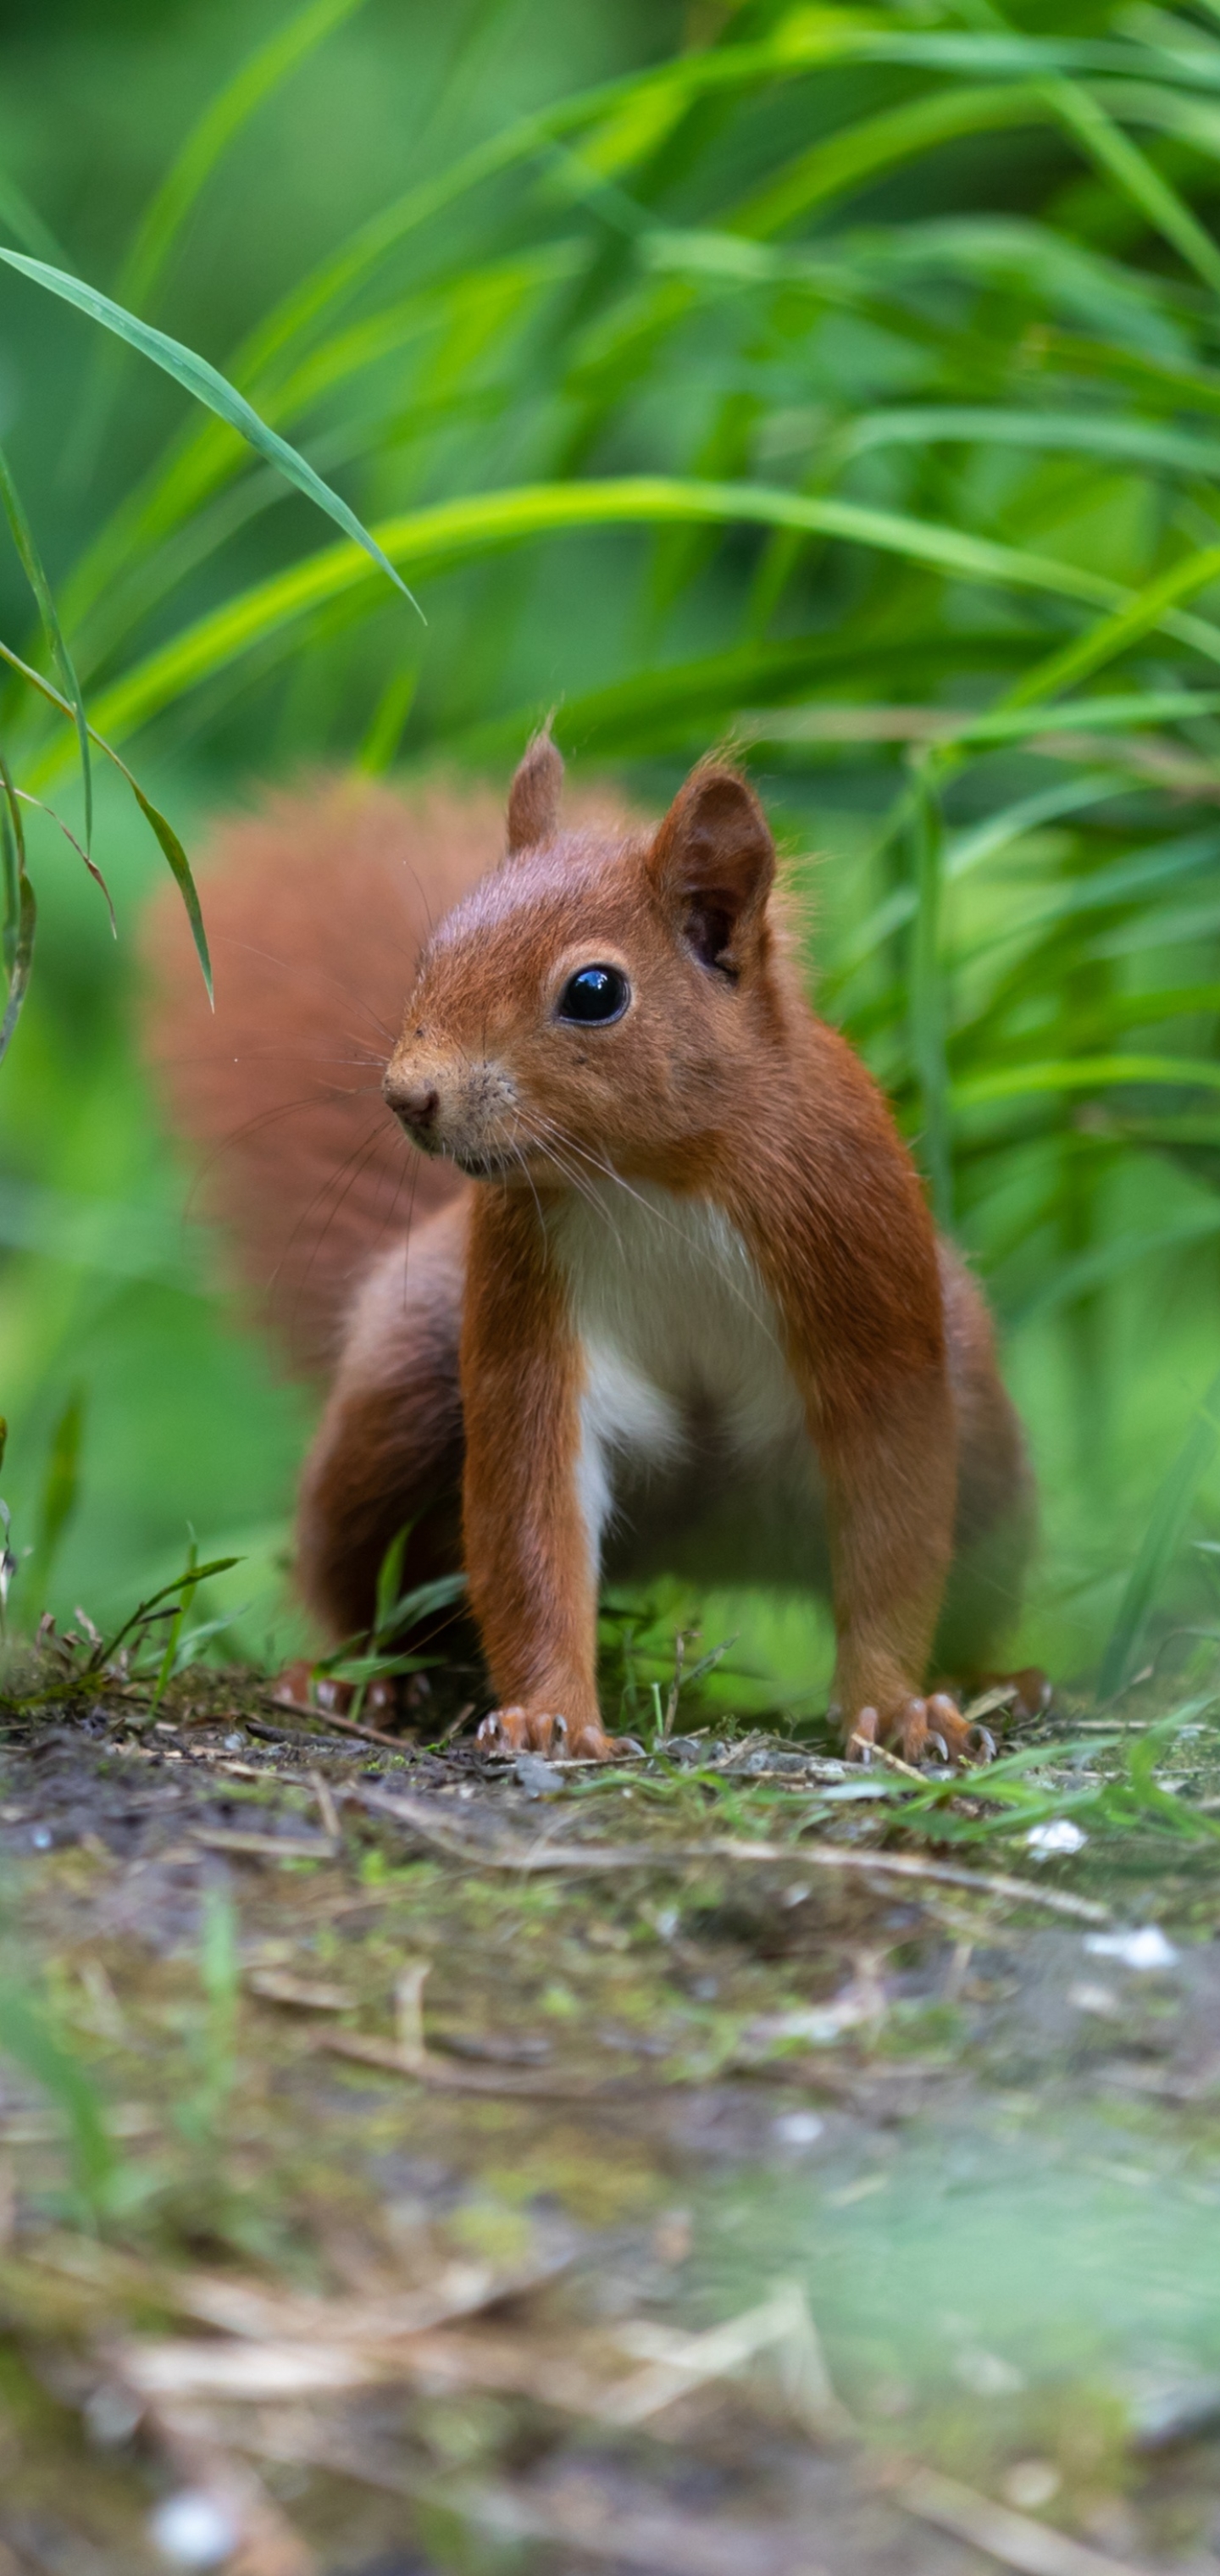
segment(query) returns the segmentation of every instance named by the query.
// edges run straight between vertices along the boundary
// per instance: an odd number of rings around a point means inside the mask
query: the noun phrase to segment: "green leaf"
[[[385,554],[354,513],[287,441],[272,430],[230,382],[195,352],[151,326],[81,280],[60,269],[0,246],[0,259],[113,332],[154,363],[246,439],[251,446],[340,526],[413,604],[418,605]]]

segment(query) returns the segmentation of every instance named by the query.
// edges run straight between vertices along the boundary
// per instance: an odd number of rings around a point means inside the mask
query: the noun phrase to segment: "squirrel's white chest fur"
[[[698,1445],[712,1442],[724,1466],[741,1470],[747,1485],[808,1461],[808,1442],[802,1403],[787,1363],[776,1312],[741,1237],[716,1207],[650,1187],[604,1183],[589,1198],[571,1198],[556,1221],[555,1244],[569,1281],[572,1313],[584,1355],[580,1494],[594,1554],[624,1485],[666,1484],[689,1466]]]

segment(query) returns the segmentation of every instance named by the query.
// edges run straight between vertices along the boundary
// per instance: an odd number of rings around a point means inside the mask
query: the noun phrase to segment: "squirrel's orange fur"
[[[436,796],[413,810],[381,788],[325,785],[228,828],[203,894],[218,970],[216,1022],[192,986],[187,952],[164,908],[157,914],[152,1043],[178,1125],[212,1152],[209,1200],[236,1229],[250,1277],[271,1287],[296,1350],[333,1361],[332,1388],[302,1483],[298,1561],[306,1597],[333,1635],[367,1625],[383,1552],[409,1523],[408,1582],[464,1563],[498,1708],[488,1727],[511,1744],[606,1752],[595,1686],[595,1608],[601,1567],[829,1584],[839,1644],[835,1693],[848,1734],[893,1736],[911,1758],[938,1736],[959,1756],[968,1732],[951,1698],[922,1696],[935,1638],[958,1672],[980,1671],[1013,1608],[1030,1522],[1031,1482],[980,1291],[931,1224],[913,1166],[880,1092],[846,1042],[814,1015],[779,934],[773,841],[753,792],[731,768],[700,766],[656,830],[606,813],[561,828],[559,753],[541,736],[516,773],[503,858],[485,799]],[[571,1017],[571,976],[595,965],[624,1007],[604,1022]]]

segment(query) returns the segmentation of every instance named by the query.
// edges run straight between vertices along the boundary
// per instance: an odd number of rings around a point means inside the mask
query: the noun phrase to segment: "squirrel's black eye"
[[[570,975],[560,995],[557,1007],[559,1017],[566,1021],[583,1025],[612,1022],[622,1015],[630,999],[630,988],[626,976],[616,967],[591,963]]]

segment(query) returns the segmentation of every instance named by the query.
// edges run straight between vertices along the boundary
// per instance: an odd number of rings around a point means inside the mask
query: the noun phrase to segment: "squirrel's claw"
[[[949,1694],[940,1692],[925,1697],[913,1695],[884,1718],[873,1705],[861,1709],[856,1715],[848,1741],[863,1763],[869,1762],[871,1746],[881,1744],[892,1747],[903,1761],[915,1768],[934,1756],[948,1764],[966,1764],[994,1758],[995,1744],[985,1728],[968,1726]]]
[[[476,1732],[475,1742],[486,1749],[512,1753],[528,1751],[541,1754],[560,1753],[581,1760],[610,1760],[625,1750],[637,1749],[625,1740],[609,1737],[598,1723],[586,1723],[573,1730],[562,1713],[513,1706],[497,1709],[483,1719]]]

